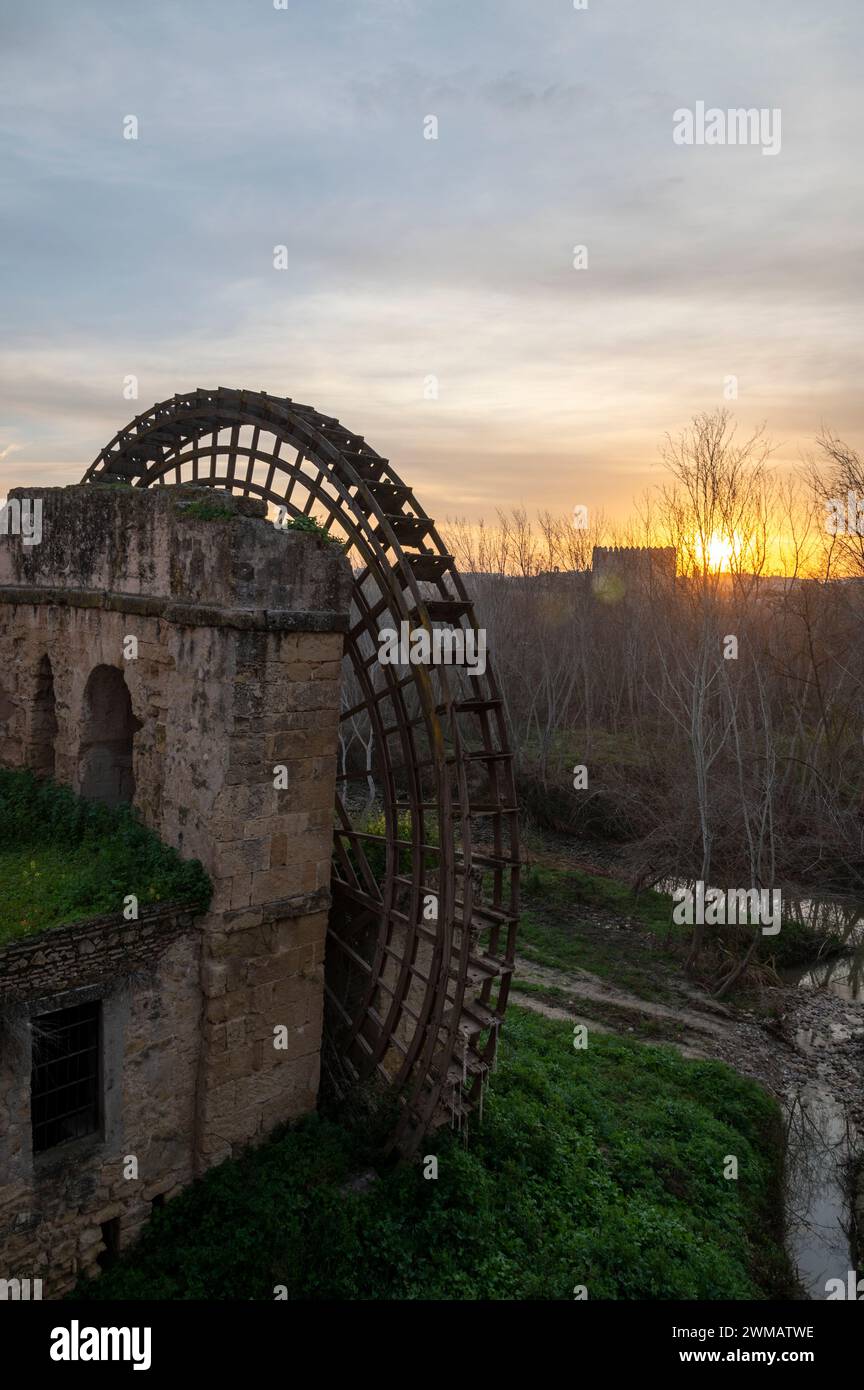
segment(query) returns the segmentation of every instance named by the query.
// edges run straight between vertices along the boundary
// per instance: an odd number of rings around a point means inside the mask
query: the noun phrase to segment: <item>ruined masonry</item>
[[[59,1297],[106,1255],[131,1243],[153,1209],[208,1168],[316,1105],[322,1028],[324,943],[328,917],[341,663],[352,582],[350,566],[338,547],[302,533],[280,531],[267,521],[265,503],[191,486],[144,488],[92,484],[25,492],[43,503],[43,540],[38,546],[0,539],[0,764],[27,767],[104,802],[132,801],[146,824],[185,857],[201,859],[216,890],[206,916],[167,905],[142,910],[137,922],[116,915],[24,938],[0,949],[0,1278],[42,1278],[45,1297]],[[31,1110],[32,1020],[95,1003],[99,1008],[99,1122],[96,1131],[34,1152]],[[288,1028],[288,1049],[274,1048],[274,1027]],[[287,789],[274,786],[275,765],[287,766]],[[138,1179],[124,1177],[127,1155],[138,1159]]]

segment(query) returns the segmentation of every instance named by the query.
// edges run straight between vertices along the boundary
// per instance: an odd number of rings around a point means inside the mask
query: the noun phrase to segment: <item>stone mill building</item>
[[[148,827],[185,858],[200,858],[214,885],[211,907],[203,916],[169,903],[143,908],[135,921],[117,913],[15,940],[0,949],[0,1280],[42,1278],[46,1298],[62,1295],[109,1254],[128,1245],[157,1206],[211,1166],[316,1104],[319,1076],[340,680],[353,574],[340,547],[268,522],[265,502],[192,487],[141,489],[109,483],[25,491],[42,504],[44,537],[38,546],[0,544],[0,765],[49,775],[88,798],[133,804]],[[59,1073],[34,1113],[39,1072],[33,1040],[46,1027],[78,1057],[76,1090]],[[288,1030],[285,1046],[273,1046],[276,1027]]]

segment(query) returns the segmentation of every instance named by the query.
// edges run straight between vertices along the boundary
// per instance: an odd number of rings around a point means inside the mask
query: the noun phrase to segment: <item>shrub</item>
[[[199,860],[185,861],[146,827],[130,807],[111,807],[77,798],[69,789],[25,771],[0,769],[0,873],[4,890],[0,896],[0,942],[46,928],[121,909],[123,898],[133,893],[141,904],[178,901],[205,910],[213,888]]]

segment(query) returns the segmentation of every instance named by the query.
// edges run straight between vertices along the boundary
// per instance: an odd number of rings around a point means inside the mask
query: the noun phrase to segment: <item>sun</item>
[[[713,532],[705,545],[700,537],[696,538],[695,550],[697,561],[711,571],[729,570],[732,560],[740,554],[741,542],[736,533],[730,536],[720,532]]]

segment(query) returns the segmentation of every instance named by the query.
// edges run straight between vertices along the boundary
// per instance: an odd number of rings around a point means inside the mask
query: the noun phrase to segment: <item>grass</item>
[[[575,869],[565,869],[535,864],[528,869],[523,881],[522,892],[529,905],[543,904],[552,909],[593,909],[636,920],[660,938],[675,930],[672,924],[672,897],[650,889],[643,890],[635,897],[625,882],[616,879]]]
[[[232,520],[236,514],[233,508],[225,504],[202,499],[183,505],[182,510],[184,518],[208,521]]]
[[[574,995],[569,991],[558,986],[528,980],[516,975],[513,979],[513,989],[520,993],[535,996],[543,1001],[556,1007],[574,1009]]]
[[[545,1004],[563,1010],[572,1016],[574,1020],[589,1020],[606,1026],[618,1033],[628,1032],[638,1039],[680,1041],[685,1027],[673,1018],[659,1018],[622,1007],[602,999],[584,998],[558,986],[526,980],[516,976],[513,982],[513,989],[516,995],[531,996]]]
[[[332,535],[327,529],[312,517],[304,515],[299,515],[288,521],[281,523],[280,530],[299,532],[317,537],[320,540],[342,547],[345,543],[337,536]]]
[[[644,949],[623,951],[620,935],[614,932],[615,921],[631,920],[647,930],[659,946],[667,942],[686,945],[693,928],[672,923],[672,896],[647,889],[634,898],[628,886],[615,878],[535,864],[528,870],[523,885],[523,911],[519,931],[519,952],[528,960],[562,970],[582,969],[608,978],[647,997],[663,998],[663,990],[650,966],[650,956]],[[778,936],[760,936],[756,957],[780,969],[803,964],[844,952],[843,940],[787,914]],[[714,928],[741,953],[745,951],[753,928]],[[664,956],[663,972],[674,971],[676,963],[672,956]],[[608,925],[605,930],[597,924],[606,917]]]
[[[664,956],[662,971],[642,941],[636,951],[631,941],[624,941],[618,928],[626,917],[655,939],[657,948],[681,930],[671,925],[671,898],[647,889],[634,898],[627,886],[619,881],[582,871],[535,865],[528,870],[523,883],[518,945],[520,954],[533,963],[561,970],[584,970],[603,977],[646,998],[669,999],[670,991],[664,980],[677,964]]]
[[[483,1125],[474,1127],[467,1144],[446,1129],[427,1139],[423,1152],[438,1157],[438,1180],[423,1179],[423,1164],[392,1167],[364,1192],[344,1191],[344,1183],[370,1160],[363,1143],[332,1121],[314,1115],[235,1161],[225,1163],[155,1214],[139,1243],[96,1282],[80,1285],[73,1296],[91,1299],[151,1299],[270,1300],[283,1284],[291,1299],[384,1300],[572,1299],[575,1285],[586,1285],[590,1299],[757,1299],[783,1295],[791,1285],[790,1269],[778,1241],[781,1129],[777,1106],[759,1087],[720,1064],[685,1062],[670,1049],[594,1035],[586,1051],[573,1050],[570,1027],[513,1009],[508,1016],[500,1067],[487,1096]],[[739,1181],[722,1178],[727,1154],[738,1156]]]
[[[111,808],[76,798],[69,789],[38,779],[27,771],[0,771],[0,945],[54,926],[122,910],[124,897],[135,894],[141,906],[160,902],[181,901],[205,908],[212,888],[199,861],[184,861],[145,827],[128,807]]]

